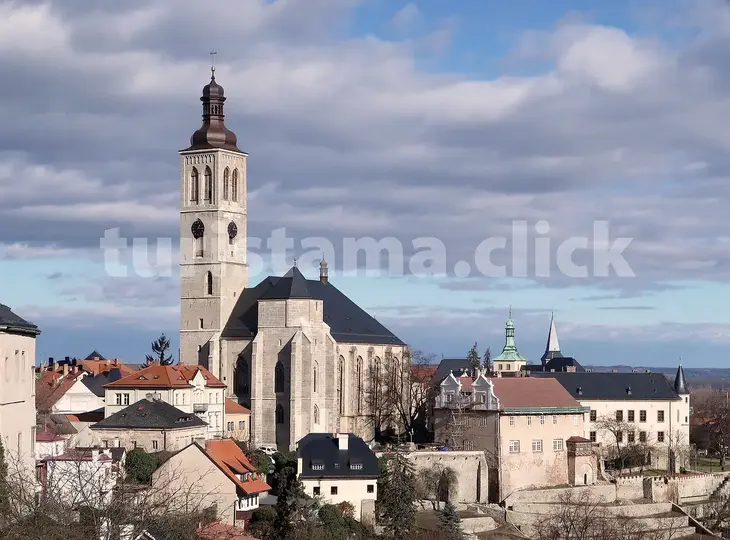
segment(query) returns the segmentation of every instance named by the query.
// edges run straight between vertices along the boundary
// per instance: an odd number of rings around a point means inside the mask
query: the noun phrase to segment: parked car
[[[267,455],[272,456],[278,452],[277,448],[271,445],[264,445],[258,448]]]

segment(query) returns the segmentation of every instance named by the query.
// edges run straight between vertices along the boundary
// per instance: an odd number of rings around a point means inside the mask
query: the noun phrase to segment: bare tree
[[[610,445],[607,446],[607,457],[614,459],[619,466],[619,472],[622,473],[624,468],[627,456],[626,444],[628,433],[633,431],[634,427],[612,415],[606,415],[599,418],[595,425],[599,431],[605,433],[610,441]]]
[[[386,366],[370,365],[369,384],[365,396],[366,405],[377,434],[383,432],[386,427],[396,427],[407,434],[427,429],[431,402],[435,394],[431,379],[434,371],[432,367],[435,362],[435,356],[426,354],[421,351],[411,351],[407,350],[399,361],[386,361]]]
[[[662,529],[644,530],[640,520],[632,519],[619,513],[611,511],[599,501],[593,498],[587,490],[568,491],[560,497],[559,502],[551,506],[551,510],[535,522],[535,540],[673,540],[681,536],[682,528],[673,519],[662,523]]]
[[[721,468],[724,472],[730,446],[730,402],[727,391],[708,391],[696,396],[698,401],[694,403],[694,419],[703,427],[708,439],[709,449],[719,454]]]
[[[206,504],[217,496],[219,486],[208,487],[201,473],[187,485],[179,488],[160,482],[147,485],[131,484],[124,481],[124,474],[118,463],[113,462],[107,457],[89,459],[88,451],[78,452],[78,459],[48,461],[38,477],[25,466],[19,456],[6,456],[7,473],[0,481],[0,487],[6,496],[0,512],[0,538],[11,540],[115,540],[124,535],[135,539],[144,531],[159,529],[166,531],[166,537],[175,540],[195,540],[200,525],[216,521],[216,508]]]

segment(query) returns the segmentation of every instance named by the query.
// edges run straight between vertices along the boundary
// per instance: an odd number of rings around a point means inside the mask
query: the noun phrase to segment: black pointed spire
[[[224,103],[226,99],[224,95],[224,89],[215,80],[215,66],[211,66],[211,81],[202,89],[202,95],[200,99],[203,105],[203,125],[191,136],[190,145],[186,150],[200,150],[220,148],[237,152],[242,152],[237,146],[237,136],[224,125]]]
[[[688,387],[683,370],[682,365],[680,364],[677,371],[674,384],[674,389],[676,393],[680,395],[689,394],[689,390]]]

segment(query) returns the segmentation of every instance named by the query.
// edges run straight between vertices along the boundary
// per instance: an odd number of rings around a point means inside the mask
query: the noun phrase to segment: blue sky
[[[200,123],[199,94],[208,77],[209,50],[217,49],[218,80],[226,89],[227,123],[249,155],[249,235],[261,238],[284,226],[295,240],[325,236],[335,247],[331,281],[415,348],[449,356],[465,354],[474,341],[500,351],[509,306],[513,307],[520,351],[530,359],[540,358],[551,313],[555,313],[563,347],[587,364],[675,365],[680,355],[687,366],[723,366],[730,338],[728,228],[726,222],[730,141],[726,134],[730,65],[720,52],[730,44],[730,7],[721,1],[487,1],[394,3],[383,0],[215,1],[230,16],[214,19],[194,0],[101,2],[90,10],[82,1],[0,3],[0,66],[15,83],[0,88],[0,185],[5,199],[0,247],[0,301],[41,326],[37,357],[83,355],[94,349],[132,362],[141,359],[159,332],[176,336],[179,314],[177,275],[112,277],[105,268],[99,242],[105,231],[118,226],[127,237],[170,239],[178,249],[178,151]],[[625,254],[635,276],[568,278],[553,263],[549,277],[536,277],[530,257],[528,278],[455,277],[457,261],[474,261],[476,246],[487,237],[509,237],[514,220],[549,223],[551,244],[589,235],[596,220],[607,220],[612,236],[633,239]],[[341,264],[343,239],[393,236],[408,246],[415,237],[438,238],[446,248],[446,274],[431,277],[375,275]],[[305,251],[301,247],[286,254],[291,263]],[[591,260],[591,250],[582,250],[574,259]],[[251,275],[251,286],[273,270]],[[316,278],[316,268],[302,268]]]

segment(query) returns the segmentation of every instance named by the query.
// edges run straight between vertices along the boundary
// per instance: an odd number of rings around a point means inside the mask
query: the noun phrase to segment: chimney
[[[50,366],[54,363],[54,359],[53,357],[49,357],[48,360],[48,365]]]
[[[69,371],[69,365],[68,363],[64,363],[63,366],[63,375],[64,377],[68,375]]]
[[[349,435],[348,433],[338,433],[337,436],[338,442],[338,446],[340,451],[347,451],[348,449]]]
[[[56,371],[58,367],[55,361],[51,364],[50,369],[52,372],[56,372]]]
[[[65,357],[65,362],[68,363],[70,363],[71,358],[68,356]]]
[[[323,258],[320,263],[320,279],[321,283],[326,285],[328,282],[328,270],[327,263]]]
[[[119,362],[120,361],[116,358],[112,360],[112,365],[116,367],[117,365],[118,367]]]

